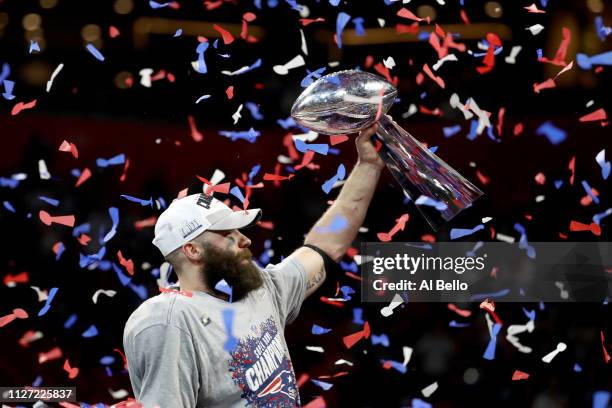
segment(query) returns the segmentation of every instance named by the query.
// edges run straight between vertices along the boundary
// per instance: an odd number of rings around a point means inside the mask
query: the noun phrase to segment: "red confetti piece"
[[[306,404],[303,408],[326,408],[327,406],[325,400],[322,396],[318,396],[313,400]]]
[[[77,148],[75,144],[64,140],[60,146],[58,150],[64,152],[70,152],[73,156],[73,157],[78,159],[78,152]]]
[[[273,230],[274,228],[274,223],[271,221],[260,221],[256,224],[258,225],[262,228],[270,230]]]
[[[541,172],[539,172],[534,178],[537,184],[543,185],[545,183],[546,179],[545,175]]]
[[[594,235],[599,236],[601,235],[601,228],[598,224],[594,223],[586,224],[576,221],[572,220],[570,223],[569,230],[573,232],[577,232],[588,231],[592,232]]]
[[[134,223],[134,227],[136,230],[140,230],[144,228],[151,227],[152,227],[156,224],[157,218],[158,217],[152,216],[150,217],[142,220],[136,221]]]
[[[514,128],[513,133],[514,136],[516,136],[520,135],[523,131],[523,124],[521,123],[517,123]]]
[[[590,195],[586,194],[580,201],[580,204],[584,206],[586,206],[590,205],[593,201]],[[599,196],[599,192],[594,188],[591,188],[591,192],[593,195],[598,197]]]
[[[540,91],[544,89],[548,89],[556,87],[556,82],[552,79],[550,78],[545,81],[541,83],[534,83],[533,88],[535,93],[540,93]]]
[[[15,115],[19,114],[22,110],[30,109],[36,106],[37,101],[35,98],[34,100],[28,103],[19,102],[15,105],[14,106],[11,111],[11,115],[15,116]]]
[[[575,155],[570,161],[568,165],[568,168],[571,172],[570,181],[569,179],[570,185],[572,185],[574,184],[575,172]]]
[[[85,246],[91,241],[91,237],[90,237],[86,234],[81,234],[79,238],[77,239],[80,244],[84,246]]]
[[[506,108],[502,107],[499,109],[498,116],[498,124],[496,128],[498,134],[501,138],[502,134],[503,122],[505,113],[505,109]]]
[[[419,29],[419,25],[415,21],[415,23],[408,25],[399,23],[395,26],[397,35],[398,34],[406,34],[406,33],[415,35],[418,34]]]
[[[460,16],[463,22],[467,25],[471,24],[464,9],[461,9],[460,12]]]
[[[599,109],[591,113],[587,114],[583,116],[579,119],[580,122],[597,121],[603,121],[607,120],[607,115],[606,111],[602,108]]]
[[[397,86],[398,77],[391,77],[389,69],[382,63],[380,62],[374,66],[374,68],[379,74],[383,76],[390,82]]]
[[[417,16],[412,12],[406,8],[402,8],[397,12],[397,16],[419,22],[425,20]],[[427,23],[429,23],[429,16],[427,19]]]
[[[45,353],[46,352],[43,352],[39,353],[38,358],[39,365],[47,361],[60,358],[62,357],[62,350],[58,347],[56,347]]]
[[[387,242],[391,240],[393,236],[398,232],[404,230],[405,226],[409,219],[409,214],[404,214],[397,219],[396,220],[396,224],[388,233],[382,232],[378,233],[377,236],[378,239],[383,242]]]
[[[566,66],[567,64],[565,61],[568,47],[571,40],[571,31],[566,27],[562,27],[562,36],[563,38],[553,60],[549,60],[547,57],[543,57],[538,60],[541,62],[550,63],[559,66]]]
[[[120,31],[114,26],[110,26],[109,29],[109,35],[111,38],[115,38],[119,36],[120,35]]]
[[[89,168],[85,168],[81,173],[75,185],[75,187],[78,187],[83,184],[86,180],[90,178],[92,174]]]
[[[126,158],[123,171],[121,176],[120,177],[120,182],[124,182],[126,179],[127,175],[127,171],[129,167],[130,163],[130,162],[129,158]]]
[[[292,179],[291,178],[295,175],[291,174],[289,176],[285,176],[274,174],[265,173],[263,177],[263,180],[266,181],[280,181]]]
[[[537,5],[534,3],[533,3],[529,6],[523,8],[526,10],[530,13],[542,14],[546,12],[543,10],[538,9]]]
[[[529,374],[521,371],[519,370],[515,370],[515,371],[513,374],[512,379],[513,381],[524,380],[529,378]]]
[[[210,195],[215,192],[223,193],[224,194],[228,194],[230,189],[230,182],[220,184],[216,185],[207,185],[205,193],[206,195]]]
[[[450,302],[447,306],[449,310],[453,311],[463,317],[468,317],[473,313],[469,310],[466,310],[458,308],[457,306],[451,303]]]
[[[177,294],[182,295],[188,297],[192,297],[193,295],[194,294],[190,291],[183,291],[159,287],[160,293],[164,293]]]
[[[331,146],[335,146],[336,145],[344,142],[350,138],[346,135],[342,135],[344,134],[340,135],[330,135],[330,142]]]
[[[63,368],[68,374],[68,378],[71,379],[72,379],[76,378],[79,372],[79,368],[75,367],[71,367],[68,359],[66,359],[64,363]]]
[[[28,315],[26,311],[20,308],[18,308],[13,310],[13,313],[7,315],[2,317],[0,317],[0,327],[2,327],[8,324],[16,319],[24,319],[28,318]]]
[[[337,307],[342,308],[344,307],[344,303],[342,302],[331,300],[327,297],[325,297],[321,296],[320,299],[321,302],[329,304]]]
[[[424,64],[423,69],[425,73],[443,89],[445,88],[445,83],[441,77],[437,76],[433,73],[428,65],[429,64]]]
[[[124,258],[121,251],[122,250],[118,250],[117,255],[120,263],[127,271],[129,275],[133,276],[134,274],[134,264],[133,260]]]
[[[196,127],[195,121],[193,117],[194,116],[189,115],[188,117],[188,121],[190,128],[192,137],[195,142],[199,142],[203,140],[203,136],[198,130]]]
[[[347,349],[351,348],[358,342],[362,339],[367,339],[370,335],[370,327],[368,322],[366,321],[364,325],[364,329],[358,332],[343,337],[343,342]]]
[[[490,182],[490,178],[489,178],[484,175],[478,170],[477,169],[476,174],[481,183],[484,185],[488,184]]]
[[[479,305],[480,309],[482,309],[489,313],[495,322],[501,324],[502,322],[495,312],[495,302],[491,300],[486,299]]]
[[[495,54],[494,56],[495,47],[498,47],[502,45],[501,39],[497,35],[493,33],[487,33],[486,38],[489,45],[487,52],[483,60],[484,65],[476,68],[480,74],[484,74],[490,72],[493,68],[495,64]]]
[[[422,236],[421,239],[423,242],[434,243],[436,242],[436,238],[434,235],[430,234],[426,234]]]
[[[24,271],[18,274],[14,275],[9,274],[4,277],[3,282],[5,286],[13,287],[17,283],[28,283],[29,281],[29,277],[28,273]]]
[[[226,90],[226,94],[228,99],[231,100],[234,96],[234,88],[233,86],[229,86]]]
[[[124,368],[126,369],[128,368],[126,356],[125,355],[121,350],[117,349],[114,349],[112,350],[120,354],[124,363]]]
[[[604,356],[604,360],[606,364],[611,360],[611,357],[607,351],[605,345],[604,336],[603,331],[600,331],[601,336],[601,340]]]
[[[310,25],[310,24],[318,22],[323,22],[327,21],[323,18],[320,17],[315,19],[311,19],[305,18],[299,19],[300,24],[301,24],[304,26]]]
[[[307,373],[302,373],[304,374],[301,374],[297,381],[297,384],[298,388],[299,388],[308,381],[310,377],[309,376]]]
[[[47,212],[43,210],[40,210],[39,215],[40,220],[46,225],[50,226],[51,224],[55,223],[71,227],[74,227],[75,219],[74,215],[64,216],[52,216]]]
[[[293,133],[289,133],[285,135],[283,140],[283,144],[287,149],[289,157],[293,160],[298,160],[300,156],[298,152],[295,147],[295,145],[293,139]]]
[[[214,29],[221,34],[223,41],[225,45],[231,44],[234,40],[234,38],[231,33],[230,33],[218,25],[217,24],[213,24],[213,29]]]

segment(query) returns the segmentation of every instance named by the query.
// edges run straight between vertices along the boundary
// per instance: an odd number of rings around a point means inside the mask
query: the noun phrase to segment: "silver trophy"
[[[331,135],[358,132],[375,122],[379,123],[377,136],[382,143],[379,153],[394,177],[404,191],[415,203],[421,213],[433,229],[437,230],[442,223],[450,220],[484,193],[420,143],[386,114],[396,98],[397,92],[396,88],[382,77],[369,73],[356,70],[346,70],[323,76],[306,88],[293,104],[291,114],[297,123],[319,133]]]

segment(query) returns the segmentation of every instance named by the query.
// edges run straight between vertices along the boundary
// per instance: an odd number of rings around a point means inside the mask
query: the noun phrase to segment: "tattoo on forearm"
[[[317,274],[310,278],[307,283],[307,287],[306,290],[309,290],[316,286],[324,279],[325,273],[324,269],[322,267],[317,273]]]

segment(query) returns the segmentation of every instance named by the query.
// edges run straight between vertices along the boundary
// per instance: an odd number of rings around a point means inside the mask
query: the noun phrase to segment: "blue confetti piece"
[[[611,170],[612,165],[610,161],[606,161],[605,158],[605,149],[601,151],[596,155],[596,161],[601,168],[602,176],[602,177],[605,181],[609,177]]]
[[[275,122],[285,130],[287,130],[292,127],[296,125],[296,124],[295,120],[291,117],[289,117],[285,119],[279,119]]]
[[[299,139],[294,139],[295,147],[299,152],[304,153],[309,150],[322,155],[327,155],[329,148],[329,144],[309,144]]]
[[[143,285],[136,285],[130,282],[129,286],[137,295],[140,299],[144,300],[148,297],[148,293],[146,287]]]
[[[345,168],[343,164],[340,164],[336,174],[322,185],[322,189],[327,195],[331,190],[337,181],[343,180],[346,174]]]
[[[527,254],[529,258],[534,259],[536,255],[534,247],[528,245],[528,242],[526,233],[526,229],[519,223],[515,223],[514,228],[515,230],[521,234],[521,236],[519,240],[519,248],[521,249],[525,249]]]
[[[8,63],[4,63],[2,66],[2,70],[0,72],[0,82],[2,82],[7,79],[10,74],[10,66]]]
[[[224,349],[230,353],[235,349],[238,343],[238,339],[233,336],[233,325],[234,311],[230,309],[226,309],[222,311],[225,329],[227,335],[227,339],[224,344]]]
[[[351,287],[346,285],[340,288],[341,293],[342,293],[344,301],[345,300],[350,300],[352,299],[352,295],[355,294],[355,290]]]
[[[258,174],[261,168],[261,166],[260,164],[256,164],[251,170],[248,175],[248,181],[247,185],[251,185],[254,177]]]
[[[340,1],[341,0],[329,0],[329,4],[335,7],[339,5]]]
[[[554,183],[555,188],[558,189],[563,185],[563,180],[556,180]]]
[[[123,165],[125,162],[125,154],[122,153],[108,159],[100,158],[99,157],[96,161],[97,166],[100,167],[105,168],[110,166],[119,165]]]
[[[59,242],[57,246],[55,260],[58,261],[65,250],[65,244],[64,246],[63,242]]]
[[[260,120],[264,119],[264,116],[260,113],[258,105],[252,102],[247,102],[246,101],[245,106],[249,111],[254,120]]]
[[[612,208],[610,208],[605,211],[601,213],[595,214],[592,219],[597,225],[600,225],[600,220],[612,214]]]
[[[111,218],[112,224],[111,228],[108,233],[104,235],[100,242],[101,244],[105,244],[113,238],[116,234],[117,229],[119,221],[119,212],[118,208],[114,207],[110,207],[108,210],[110,218]]]
[[[259,131],[257,131],[251,128],[247,131],[220,131],[219,133],[220,135],[231,139],[231,141],[241,140],[245,140],[251,143],[255,143],[258,137],[261,135]]]
[[[100,364],[105,365],[110,365],[114,363],[115,359],[113,356],[107,355],[109,356],[103,356],[100,360]]]
[[[82,333],[82,337],[87,338],[89,338],[97,336],[99,333],[97,328],[95,325],[91,325],[86,331]]]
[[[302,79],[301,83],[301,87],[305,88],[311,85],[314,81],[316,79],[320,78],[325,71],[327,67],[323,67],[311,72],[307,69],[307,75]]]
[[[59,200],[50,198],[45,196],[39,196],[38,198],[43,201],[50,205],[57,207],[59,204],[60,203]]]
[[[210,44],[206,41],[204,42],[200,42],[196,48],[196,53],[198,54],[198,58],[197,62],[194,67],[196,71],[197,72],[201,74],[206,74],[207,72],[207,68],[204,57],[205,52],[208,48]]]
[[[332,331],[332,329],[325,328],[317,325],[315,324],[313,324],[311,331],[312,334],[315,335],[320,335],[325,334]]]
[[[3,201],[3,204],[4,208],[13,213],[16,213],[16,211],[12,204],[8,201]]]
[[[582,371],[582,367],[577,363],[576,362],[573,368],[574,372],[580,372]]]
[[[357,325],[361,326],[365,323],[364,322],[362,318],[363,310],[362,308],[356,308],[353,308],[353,318],[352,322]]]
[[[377,335],[373,334],[372,333],[371,338],[372,345],[381,345],[385,347],[389,347],[389,340],[387,335],[385,334]]]
[[[596,32],[598,36],[602,42],[605,41],[606,37],[612,34],[612,27],[608,27],[604,25],[603,18],[602,16],[596,16],[594,21],[595,23]]]
[[[502,326],[500,323],[497,323],[493,325],[491,332],[491,338],[483,356],[483,358],[489,360],[493,360],[495,357],[496,346],[497,336]]]
[[[218,48],[218,41],[220,40],[216,39],[215,39],[213,43],[213,48],[216,49]]]
[[[169,2],[165,3],[161,3],[151,0],[149,2],[149,6],[153,9],[165,8],[166,7],[170,5],[170,3]]]
[[[13,95],[13,91],[15,83],[16,82],[8,80],[4,80],[2,81],[4,88],[5,92],[2,93],[3,97],[7,100],[12,100],[16,97]]]
[[[597,391],[593,393],[593,403],[592,408],[607,408],[611,398],[611,393],[608,391]]]
[[[481,224],[471,229],[465,229],[455,228],[451,229],[450,234],[450,239],[452,240],[460,238],[466,236],[470,235],[485,228],[483,224]]]
[[[229,303],[232,303],[232,298],[233,292],[231,287],[224,279],[220,279],[222,280],[218,281],[214,288],[216,290],[225,294],[229,296]]]
[[[311,380],[312,382],[319,387],[326,391],[332,388],[333,386],[333,384],[318,380],[312,379]]]
[[[351,16],[346,13],[342,12],[340,12],[337,17],[336,24],[336,30],[337,42],[338,48],[342,49],[342,33],[346,25],[350,20]]]
[[[39,375],[38,375],[32,384],[32,387],[38,387],[42,384],[43,380],[43,377]]]
[[[468,323],[461,323],[457,322],[454,320],[453,320],[449,323],[449,327],[458,328],[463,328],[468,327],[471,325]]]
[[[433,199],[430,197],[424,195],[420,195],[415,201],[415,205],[423,205],[433,207],[437,210],[440,211],[444,211],[448,208],[447,204],[441,201],[437,201]]]
[[[11,189],[15,189],[19,184],[20,180],[8,178],[0,177],[0,187],[7,187]]]
[[[588,183],[588,182],[583,180],[581,183],[583,188],[587,194],[591,197],[592,201],[596,203],[597,204],[599,204],[599,198],[594,194],[593,193],[591,188]]]
[[[364,23],[364,19],[361,17],[357,17],[352,20],[352,21],[355,26],[355,31],[356,35],[360,36],[364,36],[365,35],[365,31],[363,23]]]
[[[553,125],[551,121],[545,121],[536,131],[536,135],[542,135],[546,136],[550,143],[554,145],[558,145],[566,139],[567,133],[563,130]]]
[[[179,30],[178,28],[173,36],[173,37],[177,38],[175,37],[180,37],[182,35],[183,31],[180,27]]]
[[[41,309],[38,313],[38,317],[45,315],[51,307],[51,303],[59,289],[59,288],[55,287],[50,289],[45,305]]]
[[[418,398],[414,398],[412,401],[411,406],[412,404],[412,408],[432,408],[432,404],[430,404]],[[463,0],[461,0],[461,4],[463,5]]]
[[[543,55],[543,53],[542,49],[537,49],[536,51],[537,55],[537,59],[539,60],[542,59]]]
[[[72,231],[72,235],[75,237],[79,237],[82,234],[89,234],[91,229],[91,224],[89,223],[84,223],[74,227]]]
[[[353,261],[349,263],[342,261],[340,263],[341,268],[345,271],[348,271],[353,273],[357,273],[358,271],[358,267],[356,263],[356,262]]]
[[[106,253],[106,248],[104,245],[97,253],[89,255],[87,255],[80,253],[79,267],[83,268],[87,267],[92,264],[98,262],[103,259]]]
[[[461,131],[461,125],[454,125],[456,126],[444,127],[443,128],[443,133],[445,138],[449,138]]]
[[[146,200],[131,196],[122,194],[120,197],[121,198],[128,200],[128,201],[137,203],[144,207],[147,206],[151,206],[149,207],[153,208],[153,200],[152,196],[149,200]]]
[[[244,203],[245,199],[245,198],[240,189],[238,186],[234,186],[230,191],[230,194],[234,195],[235,197],[243,203]]]
[[[92,44],[90,43],[86,45],[86,48],[89,52],[91,54],[98,60],[102,62],[106,59],[105,58],[101,53],[100,51],[96,49],[96,47]]]
[[[31,40],[30,39],[29,53],[31,54],[34,52],[40,52],[40,47],[37,41]]]
[[[579,52],[576,56],[576,61],[579,66],[584,70],[591,69],[593,65],[597,65],[608,66],[612,65],[612,51],[608,51],[601,54],[596,55],[589,57],[585,54]]]
[[[417,37],[418,40],[421,41],[427,41],[429,38],[431,33],[423,31],[419,31]]]
[[[543,8],[547,7],[548,1],[549,0],[540,0],[540,3]]]
[[[78,318],[77,314],[73,314],[69,316],[69,317],[64,323],[64,325],[63,325],[65,329],[69,329],[77,322]]]
[[[526,309],[523,307],[522,309],[527,318],[531,321],[535,321],[536,314],[536,310],[535,309],[530,311]]]
[[[497,292],[496,292],[477,294],[473,295],[470,297],[470,301],[478,301],[483,300],[487,298],[494,298],[506,296],[510,291],[509,289],[503,289]]]
[[[477,137],[478,136],[477,131],[479,121],[475,119],[473,119],[470,124],[470,130],[467,136],[467,139],[471,141],[475,140]]]

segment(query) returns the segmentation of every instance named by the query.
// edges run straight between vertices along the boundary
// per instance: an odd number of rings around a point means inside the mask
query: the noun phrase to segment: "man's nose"
[[[248,248],[251,244],[251,240],[243,234],[240,231],[236,230],[237,240],[237,244],[239,248]]]

